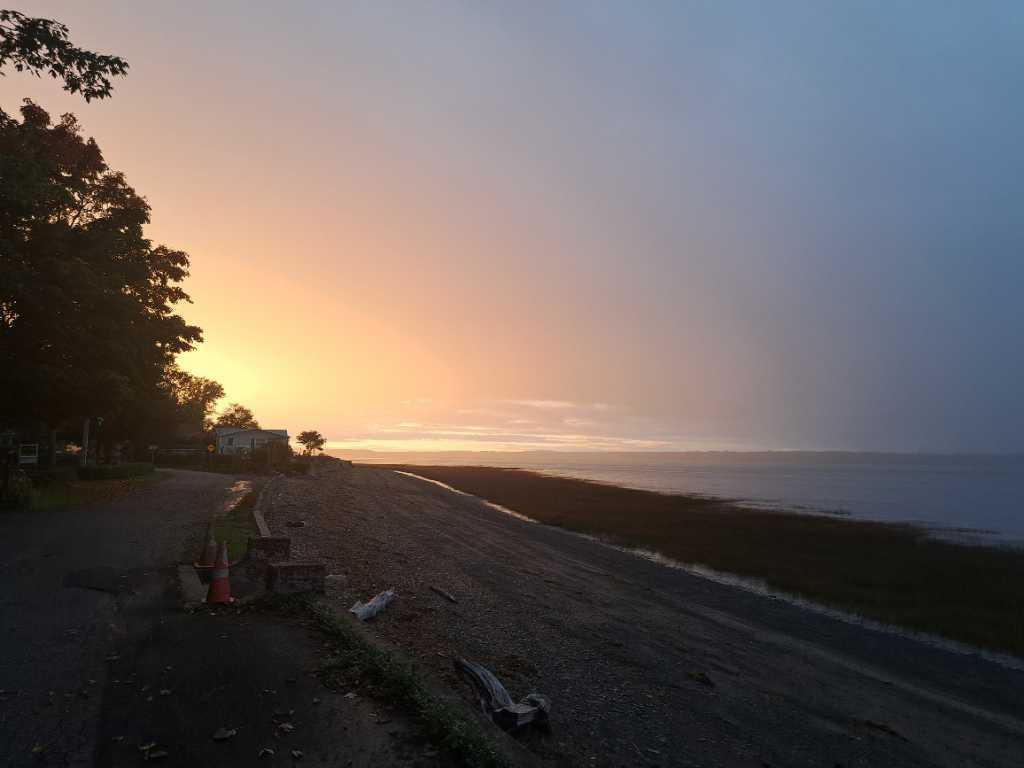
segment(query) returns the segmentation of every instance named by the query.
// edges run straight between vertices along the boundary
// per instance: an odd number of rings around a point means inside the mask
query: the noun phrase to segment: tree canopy
[[[297,442],[303,445],[305,455],[312,455],[314,451],[323,451],[326,443],[325,439],[319,431],[313,430],[307,430],[300,433],[297,438]]]
[[[215,427],[234,427],[242,429],[260,429],[259,424],[251,410],[238,403],[231,403],[217,418],[214,424]]]
[[[189,259],[184,252],[152,243],[142,232],[150,217],[150,206],[128,184],[123,174],[109,168],[95,140],[82,138],[80,124],[68,113],[55,123],[43,108],[25,99],[20,121],[0,111],[0,290],[0,420],[12,425],[39,421],[52,425],[96,415],[115,417],[161,395],[167,373],[177,354],[193,348],[201,339],[201,328],[187,324],[174,307],[190,299],[179,284],[188,274]]]
[[[63,80],[65,90],[71,93],[81,93],[87,102],[95,98],[101,99],[109,96],[112,90],[111,77],[124,76],[129,66],[125,60],[117,56],[100,54],[80,48],[70,42],[68,27],[50,19],[28,17],[17,11],[0,9],[0,69],[11,63],[16,71],[32,73],[38,77],[45,72],[53,78]]]
[[[222,385],[211,379],[190,374],[182,370],[175,364],[166,369],[163,386],[179,411],[180,418],[184,421],[206,430],[210,429],[213,423],[212,415],[218,401],[223,398],[225,393]]]
[[[34,428],[43,423],[53,428],[102,415],[101,443],[130,437],[135,443],[184,438],[209,427],[213,410],[225,393],[218,382],[186,373],[175,365],[175,356],[201,342],[201,329],[184,321],[175,306],[190,299],[179,285],[188,274],[189,258],[184,252],[153,243],[142,234],[151,210],[120,173],[108,167],[95,140],[83,138],[79,122],[69,113],[54,121],[45,109],[26,99],[19,119],[0,111],[0,427]],[[81,94],[87,101],[111,96],[111,78],[125,75],[129,64],[119,57],[88,51],[70,43],[68,27],[53,20],[29,17],[17,11],[0,10],[0,77],[6,68],[61,80],[66,91]]]

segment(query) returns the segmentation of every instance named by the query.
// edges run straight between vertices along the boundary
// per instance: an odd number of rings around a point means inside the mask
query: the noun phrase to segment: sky
[[[1024,451],[1024,214],[1024,4],[1017,2],[534,2],[20,3],[18,10],[64,21],[78,45],[123,56],[132,67],[110,99],[87,104],[52,83],[13,73],[0,80],[0,107],[11,113],[27,95],[55,114],[71,111],[154,210],[149,236],[191,254],[187,319],[203,327],[206,342],[180,360],[188,370],[222,381],[229,398],[251,407],[265,428],[319,429],[333,446],[378,449],[561,449],[584,450],[825,449],[917,451]]]

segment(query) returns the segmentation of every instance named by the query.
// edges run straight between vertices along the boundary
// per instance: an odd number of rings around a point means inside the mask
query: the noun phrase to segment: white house
[[[216,440],[216,453],[221,454],[246,454],[271,442],[278,441],[289,441],[289,436],[286,429],[246,429],[234,427],[218,427],[214,429]]]

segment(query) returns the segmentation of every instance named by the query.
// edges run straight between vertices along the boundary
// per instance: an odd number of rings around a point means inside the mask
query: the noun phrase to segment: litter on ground
[[[365,621],[377,615],[397,596],[393,589],[389,589],[378,594],[367,603],[363,603],[358,601],[350,608],[350,612],[362,621]]]
[[[488,670],[475,662],[459,658],[454,661],[457,670],[469,679],[477,693],[482,711],[493,719],[498,725],[506,730],[514,730],[529,724],[546,720],[550,709],[550,703],[547,697],[536,693],[530,693],[518,703],[514,703],[510,695],[499,680]]]

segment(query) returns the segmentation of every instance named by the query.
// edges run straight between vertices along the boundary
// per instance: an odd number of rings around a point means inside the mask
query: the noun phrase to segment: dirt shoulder
[[[551,734],[533,733],[523,740],[534,753],[553,764],[578,765],[862,766],[989,766],[1018,764],[1024,759],[1023,674],[974,657],[958,655],[909,639],[878,633],[648,562],[564,531],[511,518],[474,499],[387,470],[325,462],[312,477],[286,479],[275,485],[266,518],[272,529],[293,536],[293,556],[325,559],[329,572],[346,574],[349,584],[338,605],[394,586],[400,597],[376,620],[372,630],[399,647],[470,702],[470,692],[450,668],[452,654],[476,660],[493,670],[517,698],[533,690],[550,696],[553,704]],[[452,604],[430,588],[447,591],[459,601]],[[305,527],[285,526],[302,519]]]

